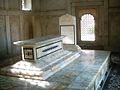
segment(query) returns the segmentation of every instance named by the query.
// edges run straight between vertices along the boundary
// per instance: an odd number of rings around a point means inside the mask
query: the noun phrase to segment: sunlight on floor
[[[19,80],[25,81],[31,84],[31,85],[35,85],[39,86],[43,88],[46,88],[50,86],[50,83],[46,81],[35,80],[22,78],[19,78]]]

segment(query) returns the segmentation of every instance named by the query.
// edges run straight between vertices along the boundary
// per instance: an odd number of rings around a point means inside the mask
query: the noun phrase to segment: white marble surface
[[[14,45],[22,46],[27,45],[36,45],[43,46],[49,43],[51,43],[62,40],[64,37],[65,36],[59,36],[61,35],[55,36],[57,35],[51,35],[53,36],[48,36],[36,38],[31,39],[27,40],[20,41],[14,42]]]
[[[22,77],[32,79],[37,79],[44,80],[46,79],[60,70],[66,66],[80,56],[80,54],[76,52],[73,52],[65,50],[61,50],[57,51],[46,56],[41,58],[35,62],[31,62],[23,60],[16,63],[12,65],[2,68],[1,67],[1,71],[0,73],[3,75],[13,76],[18,77]]]
[[[14,44],[21,47],[22,55],[22,60],[36,61],[40,58],[48,54],[50,54],[58,50],[63,49],[63,45],[62,40],[64,37],[65,36],[56,35],[58,36],[54,35],[52,36],[48,36],[36,38],[31,39],[27,40],[20,41],[14,42]]]
[[[65,67],[49,78],[43,81],[29,80],[30,79],[14,78],[10,77],[0,76],[0,89],[5,90],[11,88],[13,89],[11,90],[94,90],[95,86],[94,85],[95,82],[97,77],[103,68],[109,60],[110,51],[106,51],[92,50],[82,50],[81,56]],[[7,86],[9,87],[4,87]]]

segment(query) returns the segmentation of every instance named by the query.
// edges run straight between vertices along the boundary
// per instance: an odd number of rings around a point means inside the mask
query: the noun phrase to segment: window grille
[[[81,26],[80,24],[81,28],[81,40],[84,41],[95,41],[95,23],[94,16],[90,14],[84,14],[81,18]]]

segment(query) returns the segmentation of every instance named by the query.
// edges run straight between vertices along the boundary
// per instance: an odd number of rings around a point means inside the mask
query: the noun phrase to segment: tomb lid
[[[61,40],[66,36],[60,35],[53,35],[51,36],[47,36],[36,38],[25,40],[21,41],[17,41],[12,44],[19,46],[30,45],[42,45],[56,42]]]

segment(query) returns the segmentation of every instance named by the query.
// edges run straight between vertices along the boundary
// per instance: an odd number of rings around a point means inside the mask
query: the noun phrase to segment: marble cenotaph
[[[1,69],[1,73],[0,74],[5,75],[16,77],[20,77],[24,78],[33,79],[44,80],[48,78],[57,72],[62,69],[73,61],[80,56],[79,52],[75,52],[63,49],[63,45],[62,38],[63,40],[64,36],[46,36],[46,37],[30,39],[28,40],[14,42],[14,44],[21,47],[22,55],[22,60],[12,65],[5,67]]]

